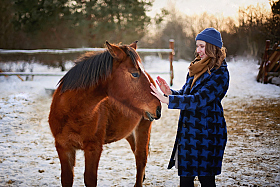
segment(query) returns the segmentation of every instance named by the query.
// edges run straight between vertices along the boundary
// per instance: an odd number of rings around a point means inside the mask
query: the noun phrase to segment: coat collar
[[[197,85],[198,86],[203,82],[205,82],[203,81],[207,79],[211,76],[207,71],[203,73],[196,81],[190,91],[191,92],[196,89]],[[212,71],[214,69],[213,67]],[[193,77],[192,78],[193,80]]]
[[[200,76],[194,84],[192,88],[190,89],[190,93],[194,90],[195,90],[197,86],[198,86],[212,75],[213,72],[217,70],[216,68],[213,68],[209,71],[211,71],[211,75],[207,72],[206,72]],[[225,60],[224,59],[220,67],[219,68],[223,67],[227,67],[227,64]],[[194,76],[190,77],[188,84],[189,88],[191,87],[192,81],[194,77],[192,77]]]

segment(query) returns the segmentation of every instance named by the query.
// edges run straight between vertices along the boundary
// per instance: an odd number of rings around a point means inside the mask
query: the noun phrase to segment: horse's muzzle
[[[161,116],[161,108],[162,107],[158,106],[156,112],[157,117],[155,118],[156,120],[160,118]]]
[[[148,112],[146,112],[145,111],[146,115],[150,121],[153,121],[155,119],[156,120],[160,118],[161,116],[161,107],[158,106],[156,112],[156,117],[154,117]]]

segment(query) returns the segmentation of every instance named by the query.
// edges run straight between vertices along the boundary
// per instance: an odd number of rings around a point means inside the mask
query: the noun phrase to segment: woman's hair
[[[214,66],[217,70],[221,65],[226,56],[226,48],[224,47],[220,48],[214,45],[207,42],[206,41],[205,51],[206,55],[211,58],[209,65],[212,68],[210,68],[211,70]],[[195,56],[197,57],[199,56],[195,49]]]

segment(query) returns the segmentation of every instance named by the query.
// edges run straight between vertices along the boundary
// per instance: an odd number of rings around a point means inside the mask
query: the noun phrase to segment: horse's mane
[[[62,85],[61,89],[61,93],[62,93],[68,90],[72,90],[82,88],[86,88],[97,85],[100,81],[104,81],[111,75],[112,71],[113,62],[113,58],[108,50],[101,52],[89,52],[85,54],[74,62],[77,64],[69,70],[60,80],[57,84]],[[126,46],[123,48],[127,55],[130,56],[135,67],[137,67],[137,62],[140,58],[138,54],[129,46]]]

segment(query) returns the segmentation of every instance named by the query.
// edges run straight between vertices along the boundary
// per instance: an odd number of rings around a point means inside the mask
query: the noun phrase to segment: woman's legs
[[[216,187],[215,180],[215,176],[198,176],[198,178],[201,184],[201,187]]]
[[[180,176],[180,187],[194,187],[194,178],[196,177],[192,176],[194,177],[190,177]]]
[[[216,187],[215,180],[215,176],[198,176],[198,178],[201,184],[201,187]],[[180,176],[180,187],[194,187],[194,180],[195,176],[191,177]]]

